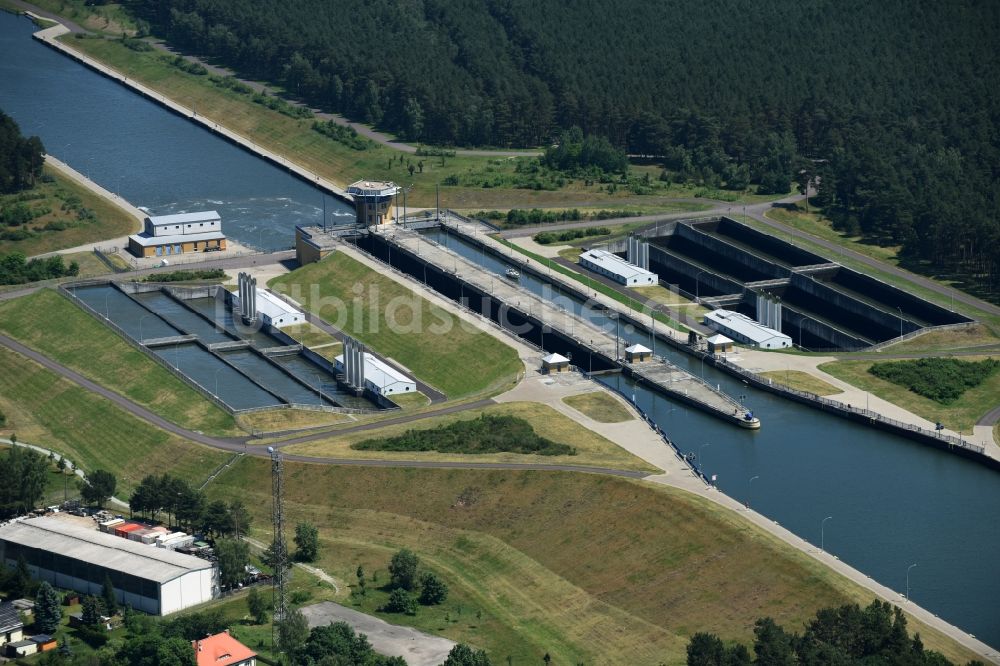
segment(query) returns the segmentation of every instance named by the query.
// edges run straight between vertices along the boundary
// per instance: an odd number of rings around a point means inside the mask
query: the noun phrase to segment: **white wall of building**
[[[179,611],[211,600],[216,586],[215,568],[188,572],[176,578],[161,585],[161,614],[165,615]]]
[[[277,328],[281,328],[306,323],[305,315],[299,313],[289,314],[283,314],[273,319],[265,313],[260,313],[265,322]]]

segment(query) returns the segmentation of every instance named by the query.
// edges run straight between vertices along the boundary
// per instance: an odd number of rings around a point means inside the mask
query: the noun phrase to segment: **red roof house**
[[[197,666],[256,666],[256,653],[251,650],[231,636],[226,631],[200,640],[192,641],[192,646],[195,651]]]

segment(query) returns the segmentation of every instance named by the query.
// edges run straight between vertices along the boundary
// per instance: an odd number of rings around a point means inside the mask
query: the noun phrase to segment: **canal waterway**
[[[823,547],[874,579],[904,593],[908,566],[917,562],[909,577],[912,600],[992,645],[1000,646],[1000,574],[1000,475],[972,461],[812,409],[753,388],[659,341],[655,345],[656,352],[735,397],[745,396],[746,405],[763,421],[761,431],[743,430],[671,400],[618,374],[600,375],[598,380],[627,396],[654,419],[682,451],[694,454],[696,463],[726,494],[745,502],[818,547]],[[522,271],[519,286],[580,314],[613,333],[616,322],[545,280]],[[508,266],[516,266],[457,237],[438,230],[427,230],[422,234],[501,277]],[[655,346],[647,333],[624,325],[619,330],[624,340]]]
[[[743,395],[765,426],[758,432],[744,431],[659,396],[614,375],[601,379],[635,399],[683,450],[695,453],[707,474],[717,474],[719,488],[737,499],[750,499],[752,506],[818,546],[825,516],[825,548],[886,585],[903,591],[906,568],[913,563],[910,592],[913,600],[996,647],[1000,645],[1000,488],[998,474],[965,459],[839,419],[751,388],[706,366],[705,377],[733,395]],[[27,19],[0,12],[0,108],[15,118],[25,133],[39,135],[50,152],[113,192],[158,214],[214,208],[222,214],[225,232],[242,242],[271,249],[291,246],[294,224],[321,222],[324,197],[318,190],[33,40],[33,27]],[[203,385],[214,391],[215,372],[193,356],[203,351],[192,344],[157,350],[169,362],[189,368],[204,367]],[[177,335],[173,328],[155,316],[142,320],[144,337]],[[504,264],[458,242],[461,253],[501,274]],[[658,343],[656,350],[700,375],[701,364]],[[143,308],[126,298],[138,316],[117,319],[136,338]],[[327,196],[326,205],[330,215],[349,217],[348,207]],[[87,302],[97,311],[115,306],[102,294]],[[522,274],[524,288],[544,290],[543,282]],[[310,385],[322,381],[300,368],[289,368]],[[644,335],[625,330],[622,337],[643,342]],[[228,383],[219,371],[220,391]]]
[[[246,245],[271,250],[293,246],[295,224],[322,224],[324,203],[330,223],[343,223],[354,216],[349,206],[219,137],[31,38],[35,28],[27,18],[0,11],[0,108],[17,121],[25,135],[39,135],[47,151],[108,190],[157,215],[213,209],[222,215],[224,233]]]

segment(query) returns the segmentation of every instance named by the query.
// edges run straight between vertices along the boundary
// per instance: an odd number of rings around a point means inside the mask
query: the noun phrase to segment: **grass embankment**
[[[732,217],[753,228],[835,261],[846,267],[880,280],[947,309],[956,311],[985,323],[994,334],[1000,336],[1000,317],[970,305],[965,304],[886,271],[873,268],[844,253],[792,235],[746,216],[731,215]],[[818,237],[835,242],[845,250],[852,250],[881,260],[877,253],[873,255],[865,251],[873,248],[884,249],[861,242],[856,242],[842,236],[834,230],[822,231],[823,226],[829,227],[829,222],[816,222],[805,225],[801,230],[813,233]],[[954,281],[940,279],[937,275],[929,273],[925,275],[944,286],[954,287]],[[772,209],[766,214],[777,221],[782,221]],[[893,259],[885,259],[886,264],[893,265],[899,263]],[[919,267],[905,266],[906,269],[912,271]],[[941,332],[946,338],[950,337],[947,332]],[[805,213],[799,212],[798,217],[803,217]],[[956,336],[961,340],[959,332],[955,331]],[[827,237],[832,233],[834,237]]]
[[[546,405],[526,402],[514,402],[497,404],[441,416],[433,416],[409,423],[388,426],[374,430],[338,435],[334,430],[327,439],[289,446],[286,451],[290,453],[337,458],[405,459],[410,460],[482,462],[522,462],[600,466],[656,472],[656,468],[622,449],[609,440],[583,427]],[[353,449],[352,445],[367,439],[397,437],[409,430],[425,430],[478,418],[482,414],[498,416],[515,416],[528,422],[537,435],[554,442],[575,448],[576,455],[541,456],[513,453],[470,454],[457,453],[377,451]]]
[[[443,206],[475,210],[515,206],[536,207],[569,207],[584,204],[608,208],[626,205],[648,207],[660,212],[678,210],[675,199],[726,196],[753,202],[761,197],[750,194],[713,192],[700,188],[651,180],[652,194],[633,195],[624,187],[610,189],[598,183],[587,184],[581,179],[566,179],[554,174],[533,175],[531,166],[518,172],[518,166],[537,158],[525,157],[447,155],[443,157],[410,155],[370,141],[365,150],[355,150],[312,129],[313,118],[294,118],[253,102],[251,97],[212,83],[208,75],[193,75],[167,62],[169,57],[158,50],[143,52],[131,50],[115,39],[78,39],[64,35],[62,41],[186,107],[197,110],[200,116],[226,127],[342,186],[358,177],[413,183],[408,202],[415,207],[435,205],[435,186],[442,183]],[[557,189],[535,189],[536,180],[551,188],[560,179],[564,184]],[[700,209],[702,205],[686,203],[679,210]],[[640,166],[633,169],[638,176],[644,171]],[[281,93],[279,88],[268,86],[274,92]]]
[[[603,423],[616,423],[628,421],[633,419],[632,415],[613,397],[604,391],[596,391],[563,398],[563,402],[596,421]]]
[[[38,445],[64,454],[85,472],[100,468],[114,472],[119,477],[119,488],[127,490],[147,474],[159,474],[165,471],[193,482],[201,482],[227,458],[226,454],[193,444],[149,425],[125,412],[109,401],[79,387],[14,352],[0,348],[0,373],[5,379],[0,385],[0,408],[7,416],[5,436],[15,432],[19,441]]]
[[[933,330],[911,339],[883,348],[883,354],[893,354],[914,353],[934,351],[951,351],[990,346],[1000,346],[1000,336],[996,335],[990,328],[982,324],[976,324],[965,328],[939,331]]]
[[[310,428],[314,428],[341,423],[349,421],[350,417],[344,414],[328,412],[293,409],[275,409],[265,411],[253,412],[236,416],[237,421],[244,429],[257,433],[273,433]]]
[[[802,206],[794,205],[771,208],[765,213],[767,217],[814,236],[848,247],[865,255],[892,264],[898,264],[898,256],[899,246],[881,246],[865,242],[861,236],[852,236],[834,229],[830,220],[822,215],[818,209],[812,207],[808,213]]]
[[[542,265],[562,274],[582,284],[589,290],[603,294],[623,304],[632,309],[649,315],[649,311],[645,309],[644,303],[628,296],[614,288],[592,279],[581,273],[566,267],[548,258],[541,256],[503,238],[495,236],[495,240],[508,247],[526,256]],[[682,332],[688,331],[686,327],[658,312],[653,312],[655,319],[660,322]]]
[[[140,225],[135,218],[112,202],[92,192],[65,176],[57,169],[45,165],[42,179],[30,190],[20,193],[0,196],[0,209],[21,205],[30,211],[33,219],[20,226],[4,228],[0,234],[0,255],[18,251],[31,256],[73,247],[87,243],[125,236],[138,230]],[[25,237],[21,240],[11,240],[10,234]],[[67,264],[74,259],[67,257]]]
[[[751,640],[753,619],[766,615],[789,627],[798,627],[819,608],[855,601],[866,605],[873,596],[787,545],[749,525],[737,515],[682,491],[609,477],[561,473],[454,470],[350,469],[286,463],[286,513],[290,522],[306,519],[320,525],[320,567],[342,580],[353,581],[357,564],[363,564],[370,580],[377,571],[379,586],[387,580],[386,564],[394,548],[409,547],[452,587],[452,599],[442,608],[421,608],[415,617],[378,614],[392,622],[413,625],[488,649],[495,664],[510,654],[515,663],[532,663],[548,651],[554,663],[639,664],[684,663],[686,639],[696,631],[714,632],[728,640]],[[241,498],[264,515],[269,497],[269,467],[266,461],[244,458],[211,485],[218,495]],[[964,663],[972,657],[927,627],[917,626],[926,645]],[[361,608],[374,613],[375,603],[367,600]]]
[[[29,295],[0,304],[0,332],[16,339],[64,365],[152,410],[167,419],[184,427],[214,434],[232,434],[239,432],[232,417],[142,353],[128,344],[110,329],[52,290],[44,289]]]
[[[389,396],[391,400],[404,410],[410,410],[424,407],[430,404],[430,399],[425,395],[419,392],[404,393],[396,394]]]
[[[767,378],[778,384],[797,390],[811,393],[821,396],[827,396],[842,393],[841,389],[809,373],[801,371],[777,370],[757,373],[762,377]]]
[[[309,323],[295,325],[282,328],[282,332],[288,335],[306,347],[311,348],[320,345],[324,345],[332,343],[336,343],[336,339],[321,329]]]
[[[510,415],[480,414],[477,418],[457,421],[427,429],[411,428],[399,435],[366,439],[351,445],[351,449],[373,451],[454,453],[475,455],[501,453],[512,453],[543,456],[576,455],[575,448],[568,444],[554,442],[538,435],[526,420]]]
[[[465,324],[457,316],[417,295],[405,287],[339,251],[320,262],[314,263],[272,280],[267,284],[273,289],[290,296],[304,307],[386,356],[395,359],[419,378],[453,398],[497,389],[511,382],[523,367],[515,351],[489,334]]]
[[[820,365],[819,369],[905,409],[932,422],[941,422],[948,430],[970,432],[975,422],[996,405],[997,398],[1000,394],[1000,372],[995,372],[981,384],[964,392],[961,399],[950,405],[945,405],[917,394],[904,387],[873,375],[868,371],[874,362],[867,360],[857,361],[838,361]],[[962,359],[972,361],[985,360],[986,356],[969,356]]]

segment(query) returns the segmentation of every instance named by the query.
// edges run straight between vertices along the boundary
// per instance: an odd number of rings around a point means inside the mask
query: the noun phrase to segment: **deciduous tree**
[[[318,556],[319,542],[318,530],[315,525],[308,522],[301,522],[296,525],[294,540],[296,547],[295,558],[300,561],[308,562],[312,562],[316,560]]]
[[[419,559],[415,553],[408,549],[404,548],[395,553],[392,558],[388,568],[391,577],[390,584],[394,587],[406,590],[413,590],[416,586],[418,571]]]
[[[82,499],[87,503],[98,506],[104,505],[114,494],[117,482],[116,478],[112,473],[102,469],[99,469],[87,475],[79,484]]]

